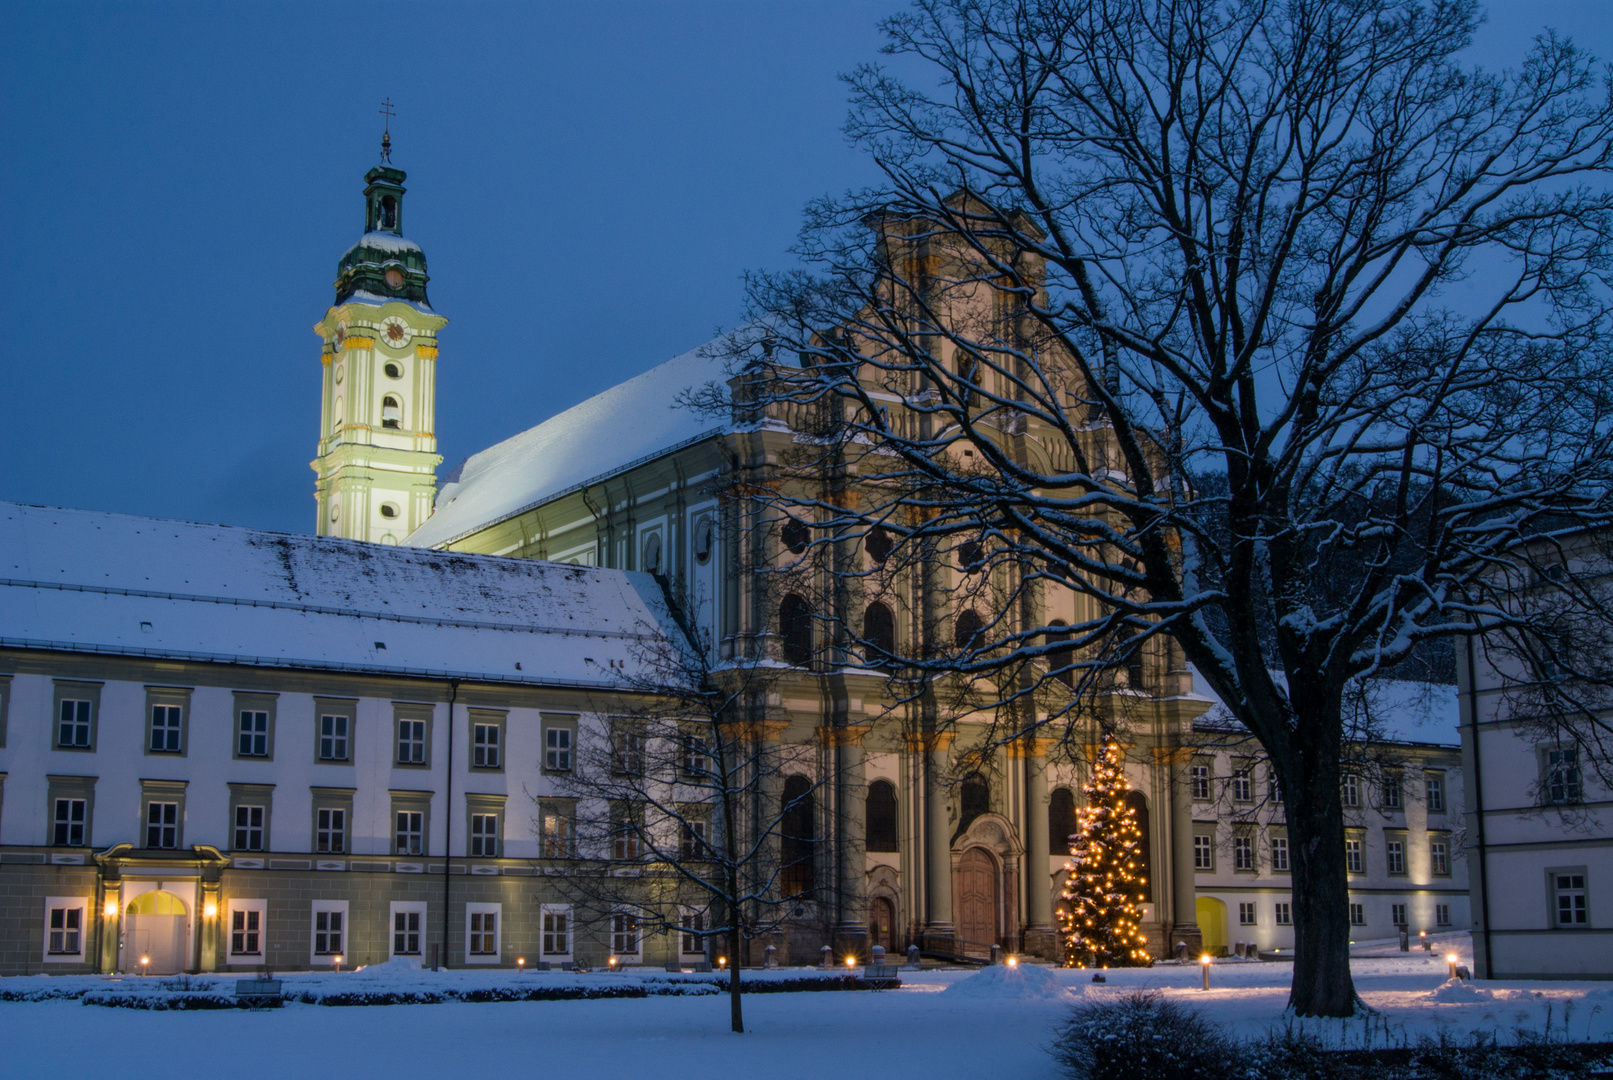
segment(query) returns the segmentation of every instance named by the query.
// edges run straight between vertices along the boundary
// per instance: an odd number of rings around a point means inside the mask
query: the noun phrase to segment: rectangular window
[[[1571,871],[1553,871],[1550,876],[1553,886],[1556,926],[1562,928],[1588,925],[1588,907],[1585,871],[1576,869]]]
[[[1290,869],[1288,839],[1284,836],[1271,837],[1270,844],[1272,867],[1273,872],[1288,872]]]
[[[683,821],[680,826],[680,858],[687,860],[700,860],[708,857],[706,841],[706,823],[701,821]]]
[[[475,857],[496,858],[499,853],[499,814],[472,814],[470,822],[471,828],[471,855]]]
[[[639,840],[632,821],[624,816],[613,821],[611,828],[613,858],[618,861],[631,861],[639,858]]]
[[[472,756],[473,766],[478,768],[497,769],[501,767],[500,739],[500,726],[492,723],[478,723],[473,725]]]
[[[471,955],[478,956],[489,956],[497,954],[496,936],[498,915],[493,912],[474,912],[470,914],[469,944],[468,948]]]
[[[1275,914],[1274,921],[1276,925],[1292,925],[1291,906],[1290,902],[1277,902],[1274,907]]]
[[[1254,842],[1252,837],[1244,836],[1239,836],[1233,838],[1234,871],[1255,871]]]
[[[146,840],[145,847],[149,849],[175,849],[178,845],[178,803],[153,801],[147,803],[146,830]]]
[[[316,810],[316,849],[317,853],[338,854],[345,852],[346,822],[346,811],[342,808],[323,807]]]
[[[82,954],[83,906],[67,907],[50,907],[48,917],[49,933],[47,947],[48,954],[59,956],[78,955]]]
[[[1256,905],[1252,902],[1240,902],[1238,906],[1239,912],[1239,926],[1252,926],[1256,925]]]
[[[151,709],[149,743],[150,751],[156,753],[180,753],[182,749],[182,707],[175,705],[153,705]]]
[[[400,765],[424,765],[426,761],[426,724],[424,720],[401,719],[397,720],[397,745],[396,762]]]
[[[269,757],[269,712],[259,710],[242,710],[239,715],[237,756],[242,757]]]
[[[86,749],[91,747],[91,702],[87,700],[71,699],[63,698],[60,703],[60,709],[57,746],[61,748]]]
[[[684,735],[682,742],[682,776],[688,780],[697,780],[706,776],[709,771],[709,758],[707,750],[707,740],[703,737],[692,735]]]
[[[1391,774],[1385,776],[1382,783],[1382,799],[1384,810],[1400,810],[1403,805],[1402,779],[1399,775]]]
[[[639,952],[639,922],[636,915],[629,913],[616,913],[611,916],[611,951],[614,956],[636,956]]]
[[[613,733],[611,762],[613,775],[636,776],[642,774],[643,762],[643,736],[640,731],[629,729],[620,729]]]
[[[562,808],[552,805],[544,805],[540,811],[540,835],[541,857],[547,859],[562,859],[571,858],[573,854],[573,831],[571,818]]]
[[[1359,903],[1352,903],[1348,904],[1350,924],[1356,926],[1364,926],[1366,923],[1364,911],[1364,905]]]
[[[684,928],[681,934],[681,954],[687,956],[699,956],[704,954],[705,920],[705,912],[687,911],[683,915]]]
[[[1547,781],[1545,785],[1547,802],[1556,805],[1578,803],[1582,796],[1581,774],[1577,762],[1577,747],[1547,750]]]
[[[1251,766],[1246,765],[1237,769],[1232,775],[1232,796],[1235,801],[1244,802],[1253,802],[1253,782],[1251,772]]]
[[[1445,809],[1445,803],[1443,775],[1425,775],[1427,810],[1431,813],[1442,813]]]
[[[416,956],[421,955],[421,913],[417,911],[396,911],[393,916],[393,955]]]
[[[234,843],[234,851],[262,851],[264,835],[264,808],[260,806],[238,805],[235,810]]]
[[[1436,925],[1442,927],[1447,927],[1451,925],[1451,919],[1450,904],[1446,903],[1437,903],[1435,907]]]
[[[1208,801],[1211,797],[1211,790],[1210,769],[1208,765],[1196,764],[1190,767],[1192,798],[1197,801]]]
[[[343,953],[343,932],[344,912],[339,910],[315,911],[314,942],[314,954],[319,955],[339,955]]]
[[[553,772],[570,772],[572,765],[573,731],[568,727],[546,725],[544,729],[544,769]]]
[[[396,813],[395,854],[417,856],[424,854],[424,813],[420,811],[400,811]]]
[[[1193,840],[1193,846],[1194,866],[1195,870],[1213,870],[1213,846],[1212,837],[1205,835],[1194,835]]]
[[[262,954],[261,939],[261,923],[262,911],[255,909],[236,909],[231,911],[231,934],[230,951],[233,956],[258,956]]]
[[[569,956],[571,952],[570,931],[570,910],[565,908],[553,908],[545,907],[541,917],[541,949],[544,956]]]
[[[1360,839],[1346,839],[1345,846],[1347,873],[1360,874],[1364,873],[1364,861],[1363,844]]]
[[[1386,857],[1388,873],[1392,875],[1402,875],[1406,873],[1405,844],[1403,840],[1386,840]]]
[[[1391,922],[1397,927],[1403,928],[1408,926],[1407,913],[1407,904],[1403,903],[1393,903],[1391,906]]]
[[[350,717],[344,714],[321,714],[319,718],[319,758],[323,761],[349,761],[349,733]]]
[[[1430,849],[1431,872],[1435,875],[1445,876],[1450,874],[1449,850],[1447,841],[1431,841]]]
[[[1268,799],[1271,804],[1277,806],[1282,806],[1284,801],[1283,792],[1280,783],[1273,771],[1269,776],[1268,785]]]
[[[87,831],[86,827],[87,803],[85,799],[69,798],[59,798],[54,801],[53,844],[57,846],[78,847],[85,846]]]
[[[1360,793],[1360,784],[1359,777],[1352,775],[1347,775],[1343,778],[1342,787],[1342,804],[1349,809],[1361,806]]]

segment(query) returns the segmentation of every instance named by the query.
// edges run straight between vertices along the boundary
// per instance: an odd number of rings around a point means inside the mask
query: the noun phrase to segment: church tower
[[[365,233],[339,260],[335,302],[313,330],[323,340],[321,428],[316,461],[317,534],[388,544],[398,544],[431,514],[436,490],[435,468],[440,462],[434,432],[434,402],[437,332],[448,322],[428,305],[426,260],[420,246],[404,238],[401,230],[405,172],[390,165],[390,138],[383,136],[382,162],[365,174]]]

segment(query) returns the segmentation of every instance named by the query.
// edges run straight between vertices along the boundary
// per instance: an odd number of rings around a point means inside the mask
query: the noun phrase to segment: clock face
[[[398,269],[388,269],[384,275],[386,284],[390,288],[395,290],[401,288],[404,282],[403,274]]]
[[[407,324],[400,318],[393,316],[383,321],[381,328],[381,338],[385,344],[394,348],[403,348],[408,344],[411,332]]]

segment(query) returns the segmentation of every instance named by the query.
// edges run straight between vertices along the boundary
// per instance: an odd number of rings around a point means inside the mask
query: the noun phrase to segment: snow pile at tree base
[[[958,996],[984,999],[1037,1001],[1068,1000],[1069,993],[1056,976],[1046,969],[1033,965],[1022,964],[1014,966],[994,965],[950,985],[944,993]]]
[[[1427,995],[1430,1000],[1449,1003],[1465,1003],[1489,1000],[1494,997],[1491,991],[1478,989],[1471,984],[1460,979],[1451,979]]]

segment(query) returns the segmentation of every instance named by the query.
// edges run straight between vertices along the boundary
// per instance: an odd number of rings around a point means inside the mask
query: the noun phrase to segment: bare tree
[[[1415,660],[1428,641],[1519,624],[1503,569],[1527,566],[1539,542],[1607,522],[1613,507],[1613,400],[1608,347],[1613,118],[1603,69],[1565,39],[1544,33],[1516,71],[1485,73],[1461,62],[1480,12],[1469,0],[924,0],[884,24],[888,53],[925,86],[873,65],[853,73],[850,133],[883,173],[879,187],[812,205],[799,248],[807,270],[751,279],[755,329],[730,403],[741,415],[797,429],[797,458],[777,466],[797,478],[752,493],[779,511],[811,522],[827,548],[883,536],[912,570],[913,643],[899,660],[916,695],[947,682],[991,699],[1005,738],[1109,708],[1138,657],[1186,657],[1263,748],[1282,786],[1292,847],[1296,960],[1290,1005],[1299,1015],[1350,1016],[1357,1004],[1349,971],[1341,779],[1347,687]],[[851,600],[825,614],[848,649],[879,651],[855,611],[855,588],[837,585]],[[1062,590],[1075,595],[1074,616],[1054,625],[1045,605]],[[876,570],[836,561],[864,594]]]
[[[672,935],[684,955],[689,941],[708,957],[720,957],[727,965],[732,1032],[744,1033],[740,970],[755,942],[782,926],[792,909],[813,898],[816,846],[812,809],[819,785],[812,749],[780,745],[781,722],[769,719],[767,701],[775,672],[768,665],[740,659],[716,665],[710,644],[688,620],[682,620],[685,640],[645,633],[636,661],[615,674],[613,703],[598,730],[580,731],[573,761],[556,786],[572,806],[555,817],[542,798],[537,823],[543,857],[570,859],[563,886],[594,921],[608,925],[613,936]]]

